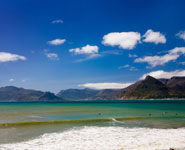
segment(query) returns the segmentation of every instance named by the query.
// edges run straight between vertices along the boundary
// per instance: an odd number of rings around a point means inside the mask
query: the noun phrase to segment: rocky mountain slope
[[[165,98],[169,97],[168,94],[168,87],[158,80],[150,76],[148,76],[144,79],[146,80],[139,81],[129,87],[126,91],[121,93],[121,99],[142,99],[161,98]]]
[[[170,79],[156,79],[150,76],[147,76],[144,80],[140,81],[137,82],[129,87],[125,91],[121,93],[121,99],[155,99],[172,98],[185,98],[185,77],[173,77]]]

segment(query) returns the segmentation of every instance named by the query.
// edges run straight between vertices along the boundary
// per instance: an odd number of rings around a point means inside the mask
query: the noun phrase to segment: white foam
[[[8,144],[0,145],[0,150],[58,150],[153,150],[175,148],[185,148],[185,128],[173,129],[159,129],[139,128],[135,128],[113,127],[85,127],[81,128],[72,129],[61,133],[55,133],[45,134],[36,139],[14,144]]]

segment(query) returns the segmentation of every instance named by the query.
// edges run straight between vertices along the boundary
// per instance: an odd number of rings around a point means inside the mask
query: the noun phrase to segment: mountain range
[[[49,101],[70,100],[110,100],[143,99],[163,99],[168,98],[181,99],[185,98],[185,77],[173,77],[169,79],[156,79],[150,76],[148,76],[143,80],[141,80],[135,83],[124,89],[111,89],[97,90],[85,88],[86,89],[73,89],[61,90],[58,94],[54,95],[56,94],[49,92],[44,92],[40,91],[21,88],[16,87],[12,86],[1,87],[0,90],[0,101]]]
[[[4,87],[1,87],[0,90],[0,101],[38,101],[55,100],[61,100],[63,99],[58,97],[53,93],[49,92],[45,92],[34,90],[27,89],[15,87],[16,86],[8,86]]]

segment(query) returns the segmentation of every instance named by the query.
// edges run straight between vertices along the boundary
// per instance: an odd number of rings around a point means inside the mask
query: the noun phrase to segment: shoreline
[[[156,103],[169,102],[185,102],[185,99],[177,99],[171,98],[167,98],[165,99],[124,99],[108,100],[65,100],[49,101],[25,101],[27,100],[23,101],[0,101],[0,104],[7,103],[137,103],[152,102]]]

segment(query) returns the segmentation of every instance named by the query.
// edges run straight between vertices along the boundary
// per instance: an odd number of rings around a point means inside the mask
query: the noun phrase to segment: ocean
[[[74,101],[52,102],[24,102],[0,103],[0,150],[69,150],[168,150],[172,148],[181,150],[185,150],[185,100],[150,100],[118,101]]]

